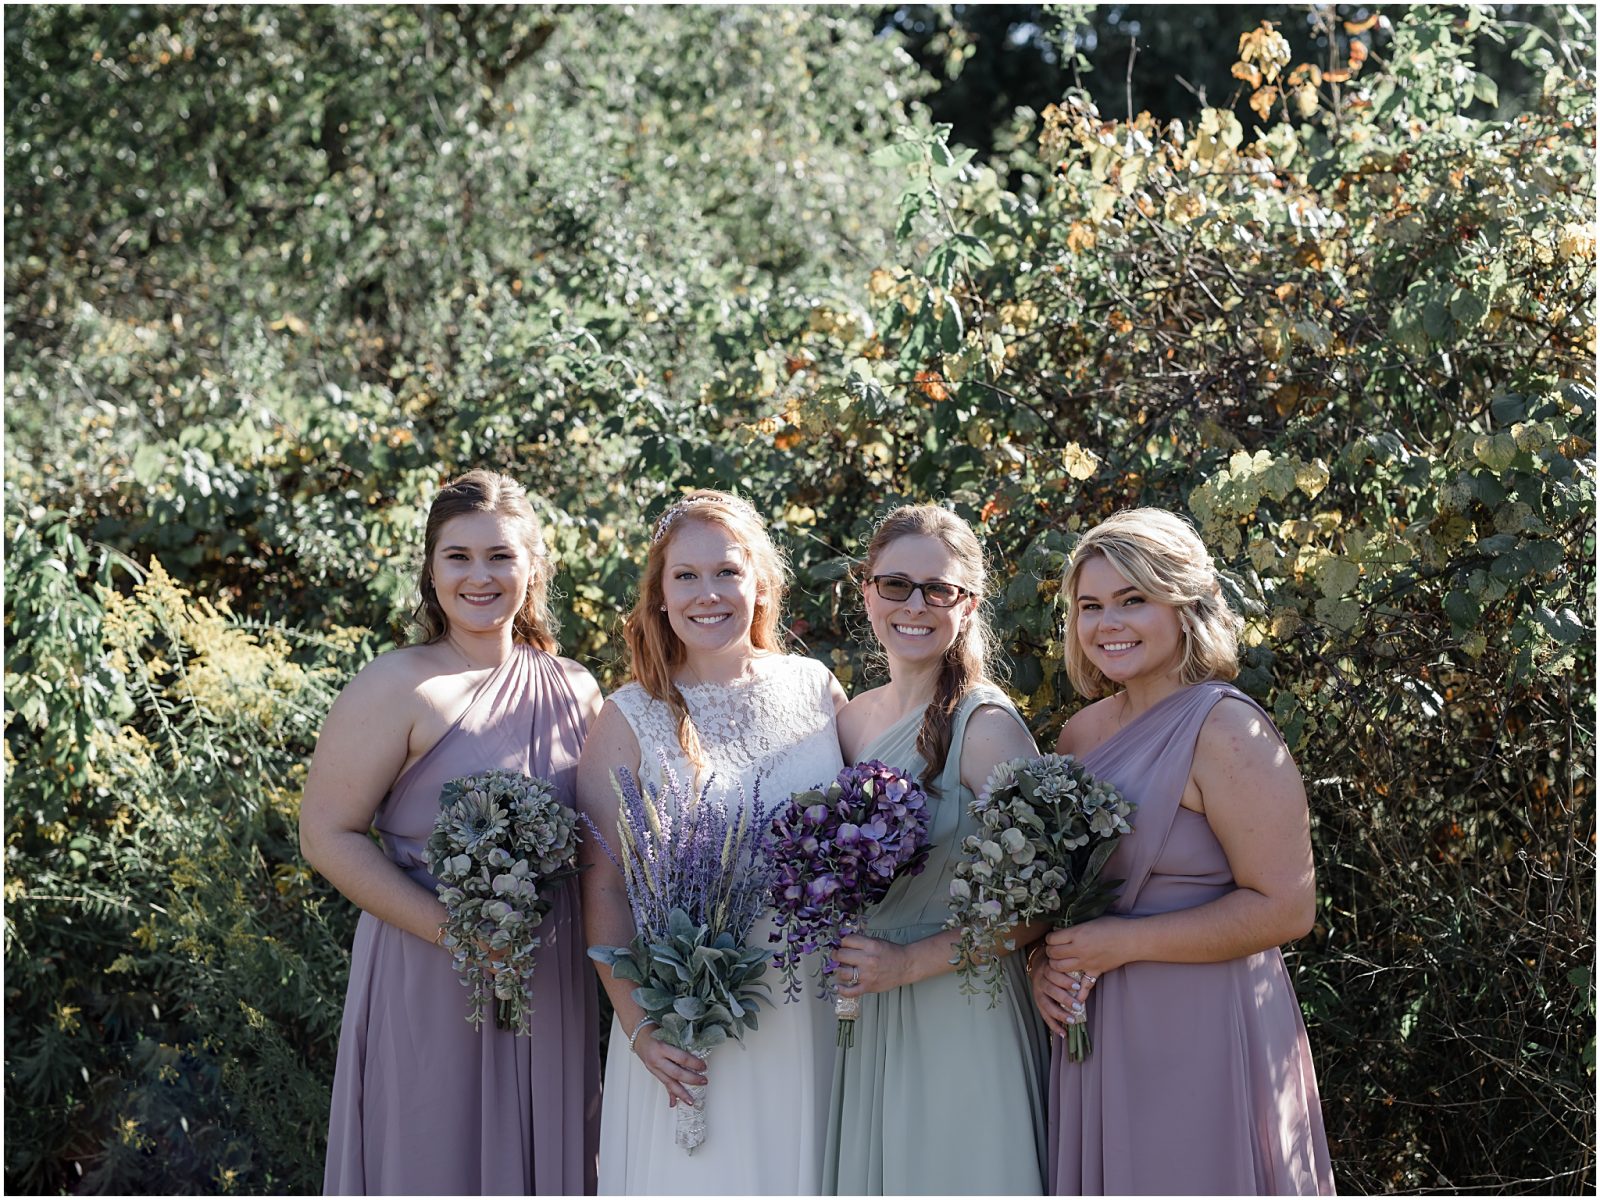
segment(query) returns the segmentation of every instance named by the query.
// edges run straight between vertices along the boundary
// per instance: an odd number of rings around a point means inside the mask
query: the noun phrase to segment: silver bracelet
[[[637,1023],[632,1032],[628,1035],[627,1040],[630,1052],[634,1050],[635,1041],[643,1028],[646,1024],[656,1024],[657,1022],[652,1018],[645,1016]]]

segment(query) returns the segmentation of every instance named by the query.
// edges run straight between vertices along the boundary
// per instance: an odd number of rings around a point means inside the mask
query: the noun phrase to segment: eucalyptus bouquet
[[[929,815],[923,791],[913,778],[876,760],[844,767],[832,781],[795,794],[774,818],[765,845],[778,870],[772,893],[778,929],[769,940],[784,943],[773,959],[785,976],[787,998],[797,999],[802,989],[797,973],[802,956],[823,947],[828,953],[819,971],[819,996],[833,996],[840,1045],[850,1047],[860,1008],[857,998],[837,996],[830,983],[838,965],[831,956],[844,936],[858,928],[865,912],[883,899],[896,877],[920,873],[926,863]]]
[[[963,841],[964,860],[958,863],[951,884],[951,914],[946,927],[960,930],[956,959],[966,993],[987,990],[993,1006],[1005,987],[1001,961],[991,950],[998,939],[1012,951],[1016,949],[1011,933],[1019,924],[1048,919],[1057,929],[1101,916],[1112,903],[1122,880],[1101,881],[1100,874],[1121,836],[1132,831],[1127,819],[1135,807],[1110,784],[1094,778],[1072,756],[1049,754],[1033,758],[1021,758],[998,764],[970,809],[981,830]],[[1071,1060],[1080,1062],[1092,1050],[1088,1031],[1082,1023],[1070,1025],[1066,1043]]]
[[[619,807],[616,853],[592,822],[590,828],[624,877],[637,933],[628,947],[591,947],[589,956],[610,966],[615,977],[636,984],[631,997],[657,1025],[654,1038],[702,1057],[721,1044],[758,1027],[758,1001],[771,1002],[766,983],[759,981],[767,966],[765,948],[745,945],[751,927],[766,907],[772,870],[761,850],[759,833],[766,821],[756,786],[748,805],[740,803],[734,812],[712,792],[712,778],[697,794],[663,763],[661,788],[641,788],[626,768],[617,772]],[[704,1085],[690,1085],[694,1107],[679,1106],[675,1142],[690,1154],[705,1140]]]
[[[441,940],[470,995],[469,1023],[480,1029],[486,1005],[493,999],[497,1027],[529,1034],[532,1010],[529,992],[541,939],[535,932],[551,908],[554,885],[576,873],[578,815],[558,800],[550,782],[507,769],[492,769],[447,782],[441,790],[439,815],[426,847],[430,870],[439,881],[438,896],[448,910]]]

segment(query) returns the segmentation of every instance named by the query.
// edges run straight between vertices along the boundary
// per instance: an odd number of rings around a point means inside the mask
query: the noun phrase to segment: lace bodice
[[[815,660],[795,654],[760,659],[756,677],[730,685],[694,685],[681,688],[707,763],[701,780],[715,776],[716,791],[743,789],[747,800],[758,778],[763,805],[769,809],[792,793],[831,778],[842,766],[828,669]],[[627,719],[639,743],[642,776],[653,783],[661,758],[684,779],[694,779],[694,771],[677,740],[676,722],[666,702],[651,698],[639,684],[629,683],[610,697]]]

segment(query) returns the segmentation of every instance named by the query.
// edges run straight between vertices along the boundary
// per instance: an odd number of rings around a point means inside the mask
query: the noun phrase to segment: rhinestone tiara
[[[749,503],[736,496],[726,495],[692,495],[671,505],[659,518],[651,538],[651,545],[659,543],[679,518],[695,507],[710,505],[736,510],[759,520],[759,515]]]

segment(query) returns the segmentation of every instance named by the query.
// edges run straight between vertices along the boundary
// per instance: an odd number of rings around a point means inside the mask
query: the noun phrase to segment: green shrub
[[[88,705],[19,706],[7,744],[20,747],[8,779],[6,906],[9,1185],[32,1191],[85,1188],[94,1191],[297,1190],[312,1184],[303,1150],[326,1130],[326,1068],[337,1035],[352,920],[299,858],[295,823],[306,760],[333,694],[371,648],[351,631],[311,635],[235,617],[225,606],[194,599],[156,563],[146,572],[90,552],[58,523],[13,538],[8,615],[26,652],[41,643],[26,621],[48,607],[70,614],[77,662],[31,654],[8,664],[14,694],[87,695]],[[63,797],[51,760],[69,763],[74,787]],[[128,593],[106,586],[128,571],[138,579]]]
[[[1294,63],[1269,28],[1246,32],[1235,72],[1254,122],[1214,107],[1188,123],[1106,117],[1079,91],[1004,138],[1006,160],[979,163],[908,104],[928,83],[869,19],[823,10],[88,8],[30,8],[7,28],[7,1183],[25,1191],[314,1190],[354,913],[299,860],[292,832],[305,763],[330,697],[404,615],[425,503],[444,474],[487,462],[528,482],[550,524],[566,643],[609,684],[650,516],[688,483],[737,486],[769,512],[796,565],[792,632],[850,686],[865,681],[868,636],[846,573],[878,513],[899,500],[944,499],[980,526],[993,555],[1011,689],[1045,741],[1077,702],[1061,670],[1059,572],[1080,531],[1120,506],[1153,502],[1190,514],[1216,551],[1248,630],[1242,685],[1273,711],[1309,781],[1321,895],[1317,929],[1289,952],[1315,1051],[1339,1184],[1345,1190],[1593,1191],[1594,274],[1592,33],[1554,14],[1555,33],[1427,6],[1333,31],[1325,64]],[[1486,39],[1516,58],[1533,92],[1503,96],[1477,66]]]
[[[1242,37],[1238,68],[1261,122],[1248,132],[1230,112],[1209,108],[1192,124],[1106,119],[1078,92],[1042,115],[1038,154],[1014,188],[933,131],[908,134],[876,157],[901,183],[903,257],[852,301],[832,302],[778,352],[797,368],[746,428],[753,443],[742,464],[814,539],[801,555],[807,634],[854,660],[843,571],[877,510],[894,497],[944,497],[983,528],[1005,583],[993,606],[1013,656],[1012,689],[1046,741],[1075,704],[1061,663],[1059,573],[1078,532],[1118,507],[1149,502],[1189,513],[1226,568],[1231,602],[1247,616],[1244,686],[1273,711],[1310,784],[1321,892],[1318,928],[1292,952],[1316,1054],[1340,1186],[1358,1192],[1432,1188],[1587,1191],[1593,1182],[1594,268],[1592,118],[1592,44],[1521,47],[1542,88],[1513,119],[1493,115],[1494,84],[1472,70],[1474,38],[1504,36],[1483,14],[1415,8],[1396,24],[1381,72],[1355,36],[1339,52],[1339,75],[1288,60],[1287,45],[1266,27]]]

